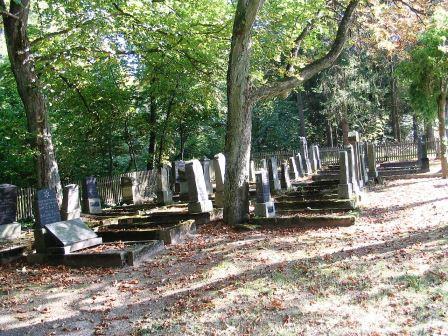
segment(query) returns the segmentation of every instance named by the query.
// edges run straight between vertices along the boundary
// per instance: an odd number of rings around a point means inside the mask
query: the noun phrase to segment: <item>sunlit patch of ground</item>
[[[238,233],[223,225],[203,226],[197,235],[184,244],[171,247],[153,260],[145,262],[138,267],[119,270],[71,269],[60,267],[31,267],[19,264],[3,267],[0,272],[0,335],[124,335],[132,333],[138,335],[301,335],[384,335],[428,335],[448,335],[448,184],[439,178],[394,180],[366,195],[360,218],[354,227],[312,230],[288,229]]]

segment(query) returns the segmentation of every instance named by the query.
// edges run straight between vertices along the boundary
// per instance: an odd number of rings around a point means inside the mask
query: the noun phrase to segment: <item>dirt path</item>
[[[0,272],[0,335],[7,335],[237,335],[323,335],[365,335],[448,334],[448,184],[439,178],[396,180],[366,195],[362,214],[356,225],[348,228],[311,230],[284,230],[237,233],[220,225],[202,227],[198,235],[184,244],[170,248],[153,260],[142,263],[139,267],[118,270],[90,269],[75,270],[62,267],[31,267],[19,264],[3,267]]]

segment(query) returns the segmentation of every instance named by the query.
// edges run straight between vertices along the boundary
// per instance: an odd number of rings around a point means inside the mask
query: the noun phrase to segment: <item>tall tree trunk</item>
[[[157,114],[156,116],[157,108],[154,97],[150,97],[150,103],[149,107],[148,120],[150,128],[150,134],[149,138],[148,151],[147,170],[152,170],[154,167],[156,151],[156,122]]]
[[[300,136],[302,137],[306,137],[306,127],[305,120],[304,105],[302,93],[299,90],[296,94],[296,101],[297,109],[299,114],[300,132]]]
[[[28,131],[34,135],[34,139],[32,145],[37,151],[38,155],[36,161],[37,183],[38,188],[50,188],[56,191],[60,202],[62,199],[62,191],[59,173],[55,155],[51,132],[48,122],[48,112],[47,107],[38,76],[36,74],[32,55],[30,53],[30,45],[27,33],[27,29],[30,4],[30,0],[14,1],[10,1],[10,9],[8,14],[4,0],[0,0],[0,9],[2,13],[7,50],[13,73],[17,84],[18,92],[23,103],[26,114]]]
[[[417,118],[414,114],[412,119],[413,123],[413,139],[414,143],[417,143],[418,141],[418,136],[419,138],[418,131],[418,123]]]
[[[398,98],[397,85],[397,80],[394,75],[394,64],[392,60],[391,67],[391,95],[392,99],[391,106],[391,123],[393,131],[394,139],[399,142],[401,141],[401,135],[400,118]]]
[[[349,131],[349,125],[346,117],[344,115],[341,120],[341,127],[343,143],[344,146],[349,145],[348,135]]]
[[[160,136],[158,152],[159,152],[158,157],[157,164],[160,165],[162,164],[162,159],[166,134],[165,135],[167,128],[168,122],[170,118],[172,111],[174,107],[174,100],[176,95],[175,91],[174,91],[171,96],[169,102],[168,101],[167,111]],[[177,89],[177,84],[176,87]]]
[[[443,80],[441,86],[441,91],[440,95],[438,99],[438,119],[439,125],[438,125],[440,141],[440,145],[441,153],[440,157],[442,170],[442,176],[445,180],[448,175],[447,150],[446,122],[445,115],[446,104],[448,87],[447,86],[447,81]]]
[[[112,135],[112,131],[110,130],[109,129],[107,142],[108,160],[108,174],[111,178],[113,175],[113,148]]]
[[[184,161],[185,148],[185,144],[186,140],[185,137],[185,132],[183,123],[181,121],[179,129],[180,151],[180,160]]]
[[[328,119],[327,122],[326,133],[327,137],[327,146],[329,147],[333,147],[333,131],[331,123]]]

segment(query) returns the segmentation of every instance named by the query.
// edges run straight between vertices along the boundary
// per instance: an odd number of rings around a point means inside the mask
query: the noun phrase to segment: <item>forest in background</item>
[[[223,150],[226,130],[226,75],[235,5],[229,1],[213,0],[209,1],[64,1],[36,1],[32,3],[28,31],[34,64],[48,105],[50,126],[62,181],[67,182],[89,175],[104,176],[135,170],[149,169],[170,160],[209,157]],[[430,46],[447,35],[447,4],[442,1],[387,2],[378,0],[365,2],[358,14],[345,49],[334,66],[322,72],[286,96],[258,103],[253,110],[252,152],[293,149],[297,148],[299,136],[306,135],[310,142],[326,146],[340,146],[348,130],[358,130],[366,139],[380,141],[396,141],[411,140],[425,131],[431,137],[436,118],[438,91],[427,85],[435,81],[417,76],[429,71],[416,71],[412,64],[422,65],[418,48],[422,45]],[[346,1],[267,1],[261,11],[255,27],[251,74],[255,83],[265,83],[271,79],[284,77],[287,66],[301,68],[312,58],[322,55],[331,43]],[[27,121],[8,59],[2,33],[0,57],[0,181],[23,186],[36,186],[34,158],[36,153],[31,144]],[[300,52],[292,61],[286,52],[294,48],[297,35],[305,27],[309,27],[309,34],[301,41]],[[435,73],[434,77],[439,78],[446,74],[446,51],[436,47],[442,56],[432,55],[441,74]]]

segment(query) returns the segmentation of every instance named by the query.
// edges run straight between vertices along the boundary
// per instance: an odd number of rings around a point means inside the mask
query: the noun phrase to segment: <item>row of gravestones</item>
[[[278,172],[278,165],[277,158],[273,157],[262,160],[262,168],[257,172],[252,172],[256,178],[256,193],[255,216],[260,217],[275,217],[276,213],[274,203],[271,197],[271,193],[276,194],[283,190],[291,190],[291,174],[294,180],[299,180],[316,173],[322,169],[322,163],[320,157],[319,147],[315,145],[308,147],[307,141],[305,137],[300,137],[299,142],[299,151],[294,157],[290,157],[287,162],[281,162],[280,178]],[[251,162],[251,171],[253,166]]]

